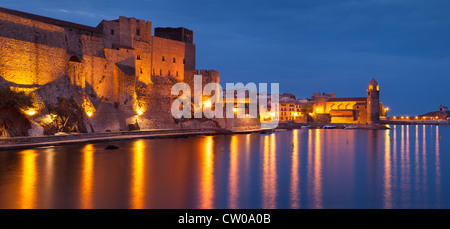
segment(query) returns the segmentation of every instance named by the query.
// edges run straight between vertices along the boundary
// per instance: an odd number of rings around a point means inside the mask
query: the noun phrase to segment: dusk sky
[[[248,0],[244,1],[220,0],[139,0],[127,1],[111,0],[107,1],[1,0],[0,6],[12,9],[97,27],[102,19],[111,20],[123,16],[152,21],[154,27],[185,27],[194,31],[194,42],[197,48],[197,69],[215,69],[221,73],[221,83],[253,82],[280,83],[280,91],[294,94],[299,98],[311,97],[313,92],[335,92],[337,97],[365,97],[368,83],[374,77],[380,85],[381,99],[385,105],[391,108],[391,115],[414,115],[437,110],[440,104],[449,106],[450,64],[450,1],[375,0],[365,1],[298,1],[278,1]]]

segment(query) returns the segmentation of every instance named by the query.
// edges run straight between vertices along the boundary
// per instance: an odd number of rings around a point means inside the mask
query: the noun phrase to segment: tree
[[[0,87],[0,109],[8,108],[12,108],[17,110],[21,109],[25,109],[32,108],[35,101],[34,97],[30,94],[26,94],[25,92],[19,92],[13,91],[8,87]]]

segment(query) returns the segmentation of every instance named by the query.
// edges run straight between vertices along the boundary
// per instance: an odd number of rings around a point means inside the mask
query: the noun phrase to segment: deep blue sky
[[[436,110],[440,104],[450,105],[449,95],[450,75],[450,1],[379,0],[314,1],[298,0],[287,1],[241,0],[130,0],[91,1],[83,0],[72,1],[40,0],[2,0],[0,6],[92,26],[96,26],[102,19],[116,19],[119,15],[152,21],[154,27],[184,27],[194,30],[194,41],[197,46],[197,69],[213,69],[221,72],[221,82],[255,82],[280,83],[280,91],[292,93],[301,98],[311,97],[314,91],[335,92],[338,97],[350,97],[365,96],[367,85],[371,78],[375,78],[381,86],[381,98],[385,105],[391,107],[391,115],[413,115]]]

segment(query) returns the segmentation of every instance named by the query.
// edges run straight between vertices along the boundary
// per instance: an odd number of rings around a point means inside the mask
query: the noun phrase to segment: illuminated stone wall
[[[169,76],[174,78],[180,81],[183,81],[184,75],[184,66],[183,61],[185,58],[185,44],[186,43],[157,37],[153,37],[153,54],[152,61],[153,65],[152,67],[153,75],[162,76]]]
[[[58,97],[73,98],[85,111],[87,117],[82,117],[89,131],[97,132],[127,130],[127,125],[137,121],[142,129],[177,128],[185,128],[175,122],[170,111],[174,97],[170,95],[172,86],[178,82],[193,83],[193,74],[204,74],[204,85],[209,82],[220,82],[220,75],[217,71],[195,70],[195,43],[189,42],[152,36],[152,22],[120,16],[117,20],[104,20],[95,28],[10,10],[0,9],[0,75],[3,79],[0,83],[35,94],[41,104],[33,120],[39,123],[43,120],[48,120],[49,110],[46,106],[55,106]],[[217,127],[217,120],[207,123],[197,124],[193,126]]]
[[[0,12],[0,74],[5,80],[19,84],[23,84],[27,85],[36,84],[42,85],[59,77],[65,73],[66,60],[68,60],[64,46],[64,30],[63,28],[18,17]]]

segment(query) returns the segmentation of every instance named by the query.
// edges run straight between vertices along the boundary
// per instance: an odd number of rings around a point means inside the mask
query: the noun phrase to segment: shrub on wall
[[[28,136],[28,131],[31,127],[31,123],[25,115],[20,111],[25,109],[33,108],[34,101],[34,97],[23,92],[19,92],[13,91],[8,87],[0,87],[0,136],[6,137],[21,136]]]

